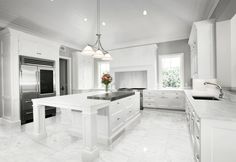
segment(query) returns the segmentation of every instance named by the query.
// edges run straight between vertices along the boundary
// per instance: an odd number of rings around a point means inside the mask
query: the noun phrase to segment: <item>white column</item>
[[[45,106],[34,104],[33,105],[33,111],[34,127],[34,135],[36,135],[38,137],[45,137],[46,135],[45,120]]]
[[[96,120],[97,110],[93,110],[93,112],[89,106],[88,108],[84,109],[83,113],[82,111],[83,133],[83,144],[82,157],[82,161],[85,162],[92,162],[97,158],[99,157],[99,152],[97,146],[96,147],[97,141],[97,122]]]

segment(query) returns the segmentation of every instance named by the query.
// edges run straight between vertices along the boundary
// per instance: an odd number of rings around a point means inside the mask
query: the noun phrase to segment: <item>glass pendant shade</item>
[[[95,54],[95,53],[92,47],[88,45],[82,50],[82,55],[86,55],[91,56]]]
[[[110,54],[105,50],[103,48],[100,40],[101,36],[100,27],[100,0],[97,0],[97,32],[96,37],[97,35],[97,40],[95,44],[93,45],[88,45],[82,50],[81,54],[84,55],[93,56],[94,58],[98,58],[104,60],[112,60],[112,58]]]
[[[97,50],[93,56],[95,58],[103,58],[104,56],[103,52],[101,50]]]
[[[112,60],[112,58],[110,54],[108,53],[107,53],[103,56],[102,60],[108,60],[106,61]]]

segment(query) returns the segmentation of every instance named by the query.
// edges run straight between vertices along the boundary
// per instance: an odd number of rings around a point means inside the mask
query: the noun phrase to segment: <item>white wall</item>
[[[147,71],[147,85],[148,89],[153,89],[157,87],[156,84],[157,84],[156,75],[157,74],[156,69],[157,69],[156,64],[156,60],[157,46],[155,45],[148,45],[146,46],[136,47],[118,50],[112,51],[110,52],[113,58],[113,59],[110,64],[111,71],[111,75],[115,78],[115,72],[139,71]]]
[[[180,53],[184,53],[184,86],[187,87],[191,86],[191,71],[190,54],[190,48],[188,44],[188,39],[183,39],[185,40],[169,41],[171,42],[158,43],[158,50],[157,54],[160,55],[173,54]],[[157,70],[157,76],[158,78],[159,73]],[[157,58],[158,60],[158,57]]]
[[[220,0],[216,8],[211,16],[211,18],[215,18],[217,22],[218,21],[222,21],[230,19],[235,15],[236,11],[236,0]]]

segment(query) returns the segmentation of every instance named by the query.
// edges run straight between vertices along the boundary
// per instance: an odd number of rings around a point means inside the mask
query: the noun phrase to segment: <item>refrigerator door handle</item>
[[[37,81],[36,90],[39,94],[40,88],[39,86],[40,82],[39,71],[36,71],[36,79]]]

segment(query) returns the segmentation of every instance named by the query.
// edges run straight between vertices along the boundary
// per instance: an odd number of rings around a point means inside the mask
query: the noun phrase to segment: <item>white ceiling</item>
[[[105,21],[107,25],[101,27],[102,37],[102,43],[105,49],[111,49],[134,45],[167,41],[188,38],[190,31],[192,22],[204,19],[210,14],[218,1],[219,0],[101,0],[101,21]],[[84,46],[87,43],[93,44],[95,40],[96,26],[96,0],[55,0],[52,2],[49,0],[0,0],[0,27],[13,26],[52,38],[50,39],[58,40],[70,43],[80,48]],[[142,12],[145,8],[148,12],[148,16],[143,16]],[[89,20],[86,22],[82,21],[85,17]]]

